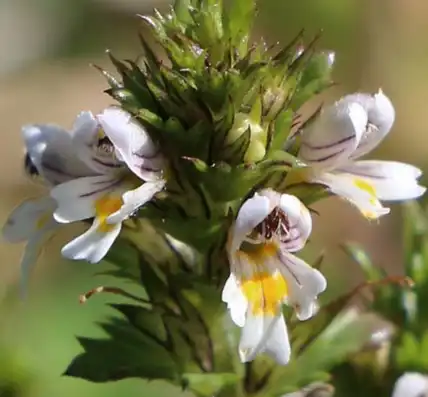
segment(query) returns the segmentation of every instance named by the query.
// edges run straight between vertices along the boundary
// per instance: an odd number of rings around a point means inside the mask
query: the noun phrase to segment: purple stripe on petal
[[[152,172],[159,172],[163,169],[162,168],[151,166],[142,166],[140,167],[141,171]]]
[[[287,269],[298,285],[300,286],[302,285],[296,274],[293,271],[287,263],[283,256],[284,255],[280,252],[278,252],[277,255],[277,257],[279,260]]]
[[[156,158],[160,153],[160,148],[158,148],[153,152],[155,153],[149,154],[145,154],[143,155],[137,152],[134,152],[131,154],[141,159],[145,159],[150,160]]]
[[[101,165],[105,167],[112,168],[122,168],[124,164],[116,163],[107,162],[103,161],[96,157],[92,157],[92,160],[96,163]]]
[[[301,235],[299,232],[298,234],[291,238],[281,239],[281,242],[285,244],[290,244],[296,242],[301,239]]]
[[[320,150],[327,149],[340,145],[349,141],[355,138],[355,135],[351,135],[351,136],[346,137],[336,142],[330,144],[324,145],[312,145],[307,142],[303,141],[302,140],[302,145],[303,145],[313,150]]]
[[[67,179],[72,179],[76,178],[76,175],[74,175],[58,167],[52,165],[46,162],[46,163],[43,162],[41,167],[50,172],[52,172],[62,176],[62,178],[60,177],[58,178],[59,182],[63,181],[64,177]],[[50,181],[51,183],[55,185],[58,181],[56,180],[54,181]]]
[[[319,158],[312,159],[305,157],[305,159],[304,160],[308,162],[320,162],[328,160],[343,153],[345,150],[345,148],[342,148],[342,149],[338,151],[323,157]]]
[[[124,180],[124,178],[120,178],[120,179],[113,180],[110,184],[107,185],[102,188],[94,190],[91,192],[85,193],[78,196],[81,198],[89,197],[91,196],[100,193],[104,191],[108,191],[117,186]],[[104,181],[102,182],[97,182],[93,185],[98,184],[106,183]]]

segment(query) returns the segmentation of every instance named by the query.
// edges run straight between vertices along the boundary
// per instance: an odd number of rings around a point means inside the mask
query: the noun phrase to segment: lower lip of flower
[[[249,267],[245,272],[245,276],[241,281],[241,290],[249,303],[250,309],[254,315],[277,315],[280,309],[281,304],[288,294],[288,288],[285,278],[278,272],[272,272],[268,265],[272,257],[276,255],[278,249],[275,243],[254,244],[246,243],[237,254],[243,257],[241,263],[246,263]]]
[[[99,230],[105,233],[111,231],[115,225],[108,224],[106,221],[108,217],[112,214],[116,212],[122,207],[123,203],[122,197],[118,196],[106,195],[96,200],[95,205],[95,211],[97,219],[100,221]]]

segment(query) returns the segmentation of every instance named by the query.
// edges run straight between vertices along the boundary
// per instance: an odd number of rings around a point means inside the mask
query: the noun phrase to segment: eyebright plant
[[[99,287],[82,296],[82,302],[98,291],[123,295],[128,302],[111,304],[117,314],[101,324],[108,339],[79,338],[83,351],[68,367],[65,374],[101,383],[131,377],[168,381],[199,396],[266,396],[279,397],[299,389],[332,395],[332,386],[312,382],[328,380],[328,372],[349,355],[358,351],[368,339],[366,318],[347,308],[352,293],[324,304],[317,301],[328,285],[317,263],[309,264],[299,257],[312,231],[311,204],[334,194],[354,204],[366,218],[375,219],[390,212],[381,202],[420,197],[426,190],[417,183],[422,171],[410,165],[387,161],[358,160],[375,148],[391,129],[396,115],[390,99],[380,90],[374,94],[350,94],[303,120],[300,107],[330,86],[334,53],[316,49],[317,38],[304,45],[302,33],[282,47],[249,41],[255,8],[253,1],[237,0],[223,4],[218,0],[177,0],[167,15],[140,16],[158,47],[152,48],[146,35],[140,37],[144,55],[134,61],[117,59],[109,52],[116,74],[99,68],[109,86],[106,91],[117,104],[96,114],[86,111],[79,114],[70,132],[53,125],[24,125],[25,169],[49,186],[45,197],[25,201],[11,213],[2,233],[9,242],[28,241],[21,264],[24,290],[28,275],[46,238],[69,222],[85,222],[88,230],[64,246],[61,253],[67,258],[95,263],[104,259],[115,267],[106,271],[113,279],[124,279],[138,286],[139,296],[115,287]]]

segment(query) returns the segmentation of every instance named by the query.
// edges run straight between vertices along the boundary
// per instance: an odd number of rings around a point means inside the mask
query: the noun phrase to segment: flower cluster
[[[50,188],[50,196],[25,201],[12,212],[3,230],[4,237],[11,242],[28,241],[21,264],[24,281],[31,266],[35,261],[45,238],[62,224],[93,219],[92,225],[86,232],[63,247],[62,253],[67,259],[84,260],[93,263],[98,262],[105,256],[119,234],[121,230],[122,223],[164,187],[163,170],[164,162],[158,148],[139,125],[133,120],[129,114],[117,108],[110,108],[95,117],[90,111],[79,114],[70,133],[54,125],[30,125],[23,127],[23,134],[26,147],[26,169],[30,174],[40,176]]]
[[[92,224],[86,232],[69,243],[61,251],[66,258],[98,263],[106,254],[119,234],[123,223],[164,188],[167,162],[161,148],[155,144],[142,126],[127,112],[118,108],[108,108],[95,117],[89,112],[81,112],[70,133],[52,125],[32,125],[22,128],[26,147],[26,166],[30,173],[40,175],[50,187],[50,196],[24,202],[11,215],[4,228],[4,236],[11,242],[28,241],[22,263],[24,276],[34,262],[46,234],[57,229],[61,224],[92,219]],[[282,304],[294,307],[298,319],[303,321],[312,317],[317,312],[317,296],[326,289],[327,283],[323,274],[293,254],[302,249],[311,233],[312,221],[309,209],[295,195],[279,193],[269,187],[255,192],[244,200],[229,231],[226,247],[230,266],[230,275],[225,284],[222,297],[230,311],[231,318],[242,330],[239,354],[243,362],[253,360],[258,353],[269,353],[279,364],[288,364],[291,352],[286,325],[282,312]],[[301,148],[298,155],[302,177],[305,183],[321,184],[326,190],[351,202],[368,218],[373,219],[388,213],[389,209],[382,206],[380,200],[404,200],[420,196],[426,190],[416,182],[422,171],[410,165],[396,162],[365,160],[355,161],[376,147],[391,129],[394,119],[394,109],[389,99],[380,90],[376,95],[356,94],[346,96],[322,111],[317,121],[301,132]]]
[[[351,295],[325,305],[317,299],[327,288],[327,280],[318,267],[305,262],[299,255],[309,240],[312,229],[311,204],[332,195],[352,203],[368,220],[376,219],[390,212],[383,202],[417,198],[426,191],[418,182],[422,171],[411,165],[389,161],[361,160],[387,136],[395,121],[395,109],[384,92],[349,94],[305,119],[301,113],[302,105],[331,86],[331,72],[335,57],[334,52],[316,50],[316,39],[302,47],[302,33],[282,48],[248,40],[256,8],[252,0],[177,0],[167,15],[142,16],[153,41],[141,36],[144,58],[122,61],[109,54],[118,76],[97,67],[108,83],[107,93],[119,104],[94,116],[90,111],[79,114],[71,132],[53,125],[30,125],[22,128],[26,147],[25,166],[29,174],[42,180],[50,188],[48,196],[26,201],[11,213],[2,233],[9,242],[28,242],[21,263],[24,283],[46,239],[63,224],[84,221],[88,230],[64,246],[61,253],[67,258],[95,263],[107,259],[115,268],[107,276],[133,282],[142,294],[133,294],[116,287],[98,287],[83,295],[82,301],[101,291],[124,295],[128,303],[111,305],[120,315],[100,324],[108,339],[79,338],[84,351],[73,360],[65,374],[99,382],[135,377],[166,380],[203,397],[254,396],[258,395],[278,397],[321,379],[319,374],[364,346],[363,336],[351,339],[367,325],[354,313],[345,309]],[[336,353],[332,352],[333,335],[341,340]],[[321,384],[320,393],[332,394],[332,387]],[[313,367],[306,374],[306,367],[315,360]],[[162,55],[151,47],[156,42]]]

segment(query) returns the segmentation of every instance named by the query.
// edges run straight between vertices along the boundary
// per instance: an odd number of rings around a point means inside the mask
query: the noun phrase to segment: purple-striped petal
[[[76,149],[74,148],[71,136],[68,132],[57,126],[48,124],[46,125],[27,125],[22,128],[22,133],[26,147],[27,155],[41,176],[51,185],[55,185],[82,176],[92,175],[93,171],[90,169],[78,158]]]
[[[144,181],[152,181],[158,179],[163,167],[163,159],[158,148],[143,127],[136,122],[130,114],[118,108],[108,108],[98,117],[102,127],[108,137],[114,145],[120,156],[127,165],[131,171]]]
[[[111,141],[106,136],[100,125],[98,119],[94,117],[91,112],[81,112],[78,116],[75,122],[72,133],[73,135],[73,142],[80,158],[93,170],[100,174],[106,175],[121,172],[125,168],[123,162],[119,161],[115,153],[115,148]]]
[[[96,213],[96,204],[97,200],[113,192],[120,198],[127,189],[123,184],[123,179],[117,179],[107,176],[96,176],[92,177],[81,178],[59,185],[52,189],[51,196],[57,201],[57,208],[54,214],[56,220],[61,223],[67,223],[92,218]]]
[[[345,163],[357,147],[366,127],[367,121],[367,114],[363,107],[357,103],[350,103],[342,101],[338,102],[324,110],[317,121],[302,133],[302,142],[299,157],[306,163],[318,169],[326,170],[335,168],[341,164]]]

